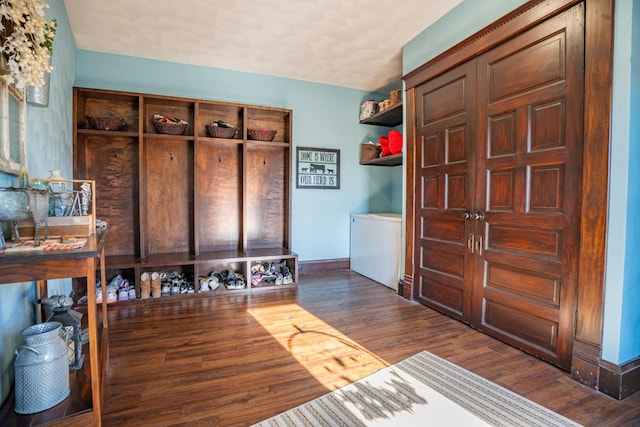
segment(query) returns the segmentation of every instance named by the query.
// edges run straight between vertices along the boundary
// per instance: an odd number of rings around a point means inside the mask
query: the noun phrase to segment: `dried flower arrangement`
[[[44,73],[52,71],[50,60],[56,28],[56,20],[46,20],[44,10],[50,6],[42,0],[1,0],[0,5],[0,33],[2,37],[0,51],[6,61],[5,77],[9,83],[13,83],[19,89],[29,86],[41,87],[44,83]]]

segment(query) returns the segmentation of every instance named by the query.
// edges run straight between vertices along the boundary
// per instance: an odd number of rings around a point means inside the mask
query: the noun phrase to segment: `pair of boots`
[[[141,299],[147,299],[151,296],[154,298],[159,298],[161,295],[161,282],[160,275],[156,272],[150,273],[144,272],[141,276]]]

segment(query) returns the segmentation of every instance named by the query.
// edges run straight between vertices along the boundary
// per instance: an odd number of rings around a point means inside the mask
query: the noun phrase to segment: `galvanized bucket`
[[[43,411],[56,405],[70,395],[69,380],[68,349],[65,341],[60,335],[62,324],[58,322],[46,322],[28,327],[21,332],[26,344],[15,350],[16,358],[14,362],[15,380],[15,412],[19,414],[31,414]]]

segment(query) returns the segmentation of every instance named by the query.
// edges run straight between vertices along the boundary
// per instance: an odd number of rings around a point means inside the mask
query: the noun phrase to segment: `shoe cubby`
[[[223,291],[234,291],[248,288],[247,283],[247,277],[245,267],[245,263],[237,260],[213,260],[199,264],[197,269],[198,273],[197,281],[200,287],[197,287],[198,293],[214,291],[218,292]],[[208,279],[208,283],[202,283],[200,279]]]
[[[135,283],[138,300],[141,294],[140,277],[143,273],[176,271],[189,276],[198,294],[200,276],[216,271],[230,270],[243,275],[247,289],[251,289],[250,270],[252,263],[285,260],[295,282],[298,256],[290,251],[292,111],[278,108],[158,95],[74,87],[74,178],[96,180],[96,217],[109,225],[105,249],[107,270],[122,271]],[[154,114],[187,120],[188,126],[182,135],[159,134],[153,123]],[[92,129],[86,115],[124,117],[128,124],[118,131]],[[229,137],[216,137],[209,134],[206,125],[219,120],[237,127],[238,132]],[[250,137],[249,129],[268,129],[276,132],[272,141],[264,141]]]
[[[197,281],[194,265],[160,265],[154,266],[147,264],[138,269],[138,279],[140,291],[139,299],[150,300],[168,297],[183,296],[196,293],[196,288],[195,284]],[[145,297],[143,281],[149,279],[149,296]],[[158,285],[153,285],[155,280]],[[154,287],[156,291],[154,294]]]
[[[296,282],[297,259],[291,258],[289,259],[284,259],[254,260],[248,261],[247,265],[250,287],[253,288],[262,288],[277,287],[285,285],[294,285]]]

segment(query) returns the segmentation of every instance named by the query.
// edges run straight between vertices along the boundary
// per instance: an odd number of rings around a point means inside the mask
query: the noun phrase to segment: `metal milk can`
[[[66,343],[60,334],[62,324],[58,322],[47,322],[31,326],[21,331],[21,335],[25,341],[25,345],[19,347],[15,350],[16,358],[14,362],[15,380],[15,412],[19,414],[31,414],[49,409],[62,401],[70,394],[69,381],[68,348]]]

